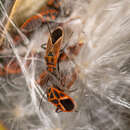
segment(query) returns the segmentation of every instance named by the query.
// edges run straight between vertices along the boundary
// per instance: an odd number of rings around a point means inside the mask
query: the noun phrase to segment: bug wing
[[[75,103],[74,103],[73,99],[63,92],[60,92],[60,103],[64,108],[64,112],[69,112],[73,111],[75,107]]]
[[[53,51],[56,57],[60,56],[59,55],[60,50],[61,46],[63,40],[64,34],[63,28],[59,27],[58,27],[56,31],[57,31],[58,35],[57,33],[56,38],[57,38],[54,45]]]
[[[61,100],[60,99],[60,103],[62,104],[63,107],[64,105],[65,111],[69,112],[73,111],[73,110],[75,106],[71,98],[69,96],[69,98]]]

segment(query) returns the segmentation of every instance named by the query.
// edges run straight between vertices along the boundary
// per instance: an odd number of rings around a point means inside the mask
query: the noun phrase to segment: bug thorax
[[[44,57],[47,65],[49,64],[56,65],[57,63],[58,58],[57,54],[56,54],[51,51],[48,53],[49,54]]]

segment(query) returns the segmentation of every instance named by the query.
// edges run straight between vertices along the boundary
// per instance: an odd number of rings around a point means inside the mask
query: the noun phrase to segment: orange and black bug
[[[64,91],[57,87],[54,87],[52,86],[48,88],[47,91],[47,95],[48,101],[52,103],[52,104],[56,106],[56,110],[57,114],[59,112],[70,112],[74,111],[75,107],[75,103],[73,99],[71,97],[64,93]]]
[[[47,66],[47,70],[52,73],[53,72],[56,70],[57,64],[59,60],[59,56],[61,55],[61,47],[64,35],[64,32],[62,27],[60,26],[59,26],[51,33],[50,29],[48,24],[47,24],[49,31],[49,36],[47,44],[47,48],[44,47],[45,44],[42,45],[42,48],[46,49],[45,56],[44,58],[46,62]]]
[[[40,75],[39,79],[37,81],[38,84],[42,86],[45,84],[48,78],[48,72],[49,72],[54,75],[57,76],[58,76],[57,73],[57,62],[60,54],[60,50],[63,38],[64,32],[63,33],[63,28],[59,26],[59,27],[56,28],[52,33],[50,32],[50,35],[48,40],[47,45],[45,56],[44,58],[46,62],[47,66],[47,71],[44,70]],[[50,29],[48,30],[50,31]]]
[[[58,28],[56,29],[51,33],[50,34],[47,44],[46,54],[45,57],[44,56],[47,66],[47,70],[52,73],[56,71],[57,63],[60,53],[61,46],[64,34],[63,29],[63,28],[59,26],[60,27],[56,27]]]

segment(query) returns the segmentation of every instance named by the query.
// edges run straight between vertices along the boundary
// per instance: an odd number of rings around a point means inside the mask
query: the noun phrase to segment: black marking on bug
[[[48,91],[49,94],[51,92],[51,88],[49,88]]]
[[[51,35],[53,45],[54,43],[55,45],[55,43],[62,35],[62,30],[58,28],[59,29],[56,29]]]
[[[55,104],[58,104],[58,102],[59,101],[55,100],[50,101]]]
[[[62,97],[66,96],[64,94],[60,93],[60,96]]]
[[[55,90],[53,90],[56,97],[59,98],[60,98],[58,94]]]
[[[53,93],[50,93],[50,97],[51,99],[54,98]]]
[[[74,109],[74,105],[72,101],[69,99],[63,99],[65,100],[60,100],[61,103],[67,111],[70,111]]]

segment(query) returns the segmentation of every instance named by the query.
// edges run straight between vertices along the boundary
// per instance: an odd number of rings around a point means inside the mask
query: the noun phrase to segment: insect
[[[63,38],[64,33],[63,32],[63,28],[59,26],[58,28],[53,31],[53,33],[51,33],[48,40],[46,52],[46,56],[44,57],[47,65],[47,70],[52,73],[52,72],[56,71],[56,67],[58,59],[60,54],[60,50]]]
[[[48,88],[47,89],[47,95],[48,101],[52,103],[52,104],[56,106],[56,108],[55,112],[59,113],[60,112],[70,112],[74,111],[75,107],[75,105],[76,105],[74,101],[71,97],[64,93],[64,91],[59,88],[55,86],[56,87],[52,86]]]
[[[43,24],[47,22],[54,22],[54,21],[58,16],[60,13],[60,0],[48,0],[46,7],[43,8],[42,12],[39,13],[33,16],[28,19],[21,25],[20,29],[28,38],[30,34],[30,33],[37,29],[38,28]],[[19,35],[15,35],[13,39],[14,39],[15,46],[16,45],[20,45],[18,44],[22,42],[22,38]]]
[[[45,84],[48,77],[47,74],[48,76],[48,72],[49,72],[54,75],[57,76],[57,62],[60,54],[60,50],[63,38],[64,32],[63,33],[63,28],[59,26],[60,27],[58,27],[51,33],[50,31],[50,36],[49,36],[47,44],[46,53],[44,58],[46,62],[47,67],[47,71],[45,70],[40,74],[40,78],[37,81],[37,83],[41,86],[43,86]]]

